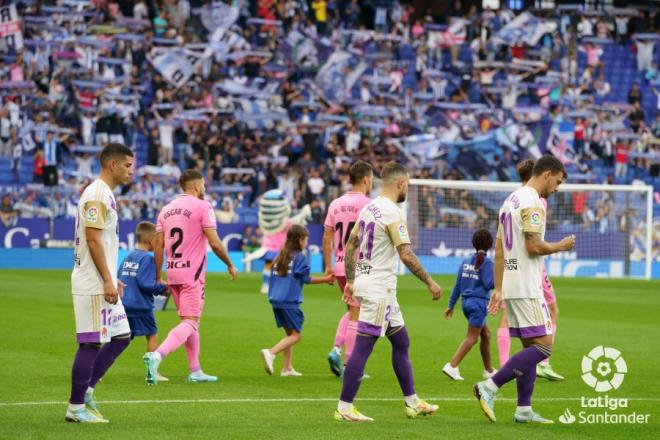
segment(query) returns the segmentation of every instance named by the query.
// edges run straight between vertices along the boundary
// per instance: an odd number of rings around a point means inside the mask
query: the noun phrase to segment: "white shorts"
[[[131,332],[124,307],[120,298],[117,304],[111,304],[106,302],[103,295],[79,295],[73,294],[73,302],[76,325],[77,343],[106,343],[110,341],[112,337],[127,334]]]
[[[552,335],[553,331],[552,323],[548,307],[544,298],[517,298],[515,299],[505,299],[510,336],[525,339],[539,337],[547,335]]]
[[[358,323],[358,333],[362,333],[374,336],[384,336],[389,327],[397,327],[405,325],[403,318],[396,296],[392,295],[387,297],[367,296],[355,295],[360,304],[360,311]]]

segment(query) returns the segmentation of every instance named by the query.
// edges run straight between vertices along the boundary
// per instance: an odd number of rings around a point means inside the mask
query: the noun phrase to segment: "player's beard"
[[[198,197],[200,200],[204,200],[205,194],[205,190],[204,192],[203,190],[199,192]]]
[[[397,199],[397,203],[402,203],[406,201],[407,193],[408,192],[404,191],[403,192],[399,194]]]

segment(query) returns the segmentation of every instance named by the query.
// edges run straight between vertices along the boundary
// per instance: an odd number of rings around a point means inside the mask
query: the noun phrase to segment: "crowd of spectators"
[[[428,134],[446,146],[516,124],[573,122],[574,155],[561,157],[592,181],[602,183],[658,176],[660,113],[646,114],[639,85],[632,87],[627,102],[608,107],[611,85],[606,80],[602,54],[606,38],[638,51],[638,67],[653,90],[660,88],[654,46],[660,15],[655,10],[621,11],[621,15],[590,10],[545,11],[557,24],[532,45],[496,39],[500,32],[524,14],[504,8],[494,11],[455,3],[443,14],[417,10],[404,1],[281,0],[233,1],[238,17],[222,35],[223,17],[204,15],[214,10],[210,2],[190,0],[76,2],[16,2],[23,24],[23,50],[8,49],[0,60],[2,103],[0,110],[0,156],[10,157],[17,182],[22,160],[32,159],[35,186],[22,183],[3,197],[0,218],[7,225],[18,215],[55,218],[75,215],[76,196],[98,170],[95,156],[106,142],[122,142],[137,150],[136,182],[120,190],[118,209],[120,219],[151,219],[177,191],[176,179],[182,169],[195,168],[207,176],[210,197],[222,222],[238,222],[240,209],[254,207],[260,193],[278,187],[289,195],[294,210],[311,203],[314,222],[321,223],[327,202],[349,188],[347,169],[352,160],[365,159],[377,167],[392,159],[406,164],[414,178],[515,180],[514,164],[529,152],[505,144],[488,168],[469,172],[454,163],[450,145],[434,155],[413,152],[404,140]],[[329,90],[318,78],[324,62],[341,50],[364,62],[363,71],[348,90]],[[431,214],[438,196],[458,211],[469,211],[472,224],[487,225],[494,217],[480,201],[459,194],[419,194]],[[179,83],[156,65],[158,56],[177,48],[197,55],[189,79]],[[575,194],[569,204],[578,224],[588,217],[593,225],[611,214],[607,200],[593,204],[581,212]],[[427,111],[437,103],[455,105],[442,108],[440,120]],[[361,67],[346,63],[339,72],[348,78]],[[428,225],[445,224],[441,217],[429,215]],[[469,47],[470,60],[461,59],[461,50]],[[577,62],[581,52],[587,57],[585,66]],[[401,56],[407,47],[413,56]],[[596,163],[603,172],[594,173]]]

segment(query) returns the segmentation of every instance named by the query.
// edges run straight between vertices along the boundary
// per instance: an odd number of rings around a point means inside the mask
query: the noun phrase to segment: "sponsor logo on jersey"
[[[505,267],[504,265],[505,270],[510,271],[517,271],[518,267],[518,263],[517,259],[505,259],[504,261]]]
[[[210,209],[208,215],[210,220],[215,222],[216,221],[216,217],[215,213],[213,209]]]
[[[98,222],[99,216],[98,210],[97,208],[92,206],[93,207],[88,208],[86,212],[86,220],[89,222],[94,223]]]
[[[530,225],[536,227],[540,227],[542,224],[541,218],[541,214],[539,212],[535,211],[531,213],[530,220]]]
[[[166,269],[183,269],[190,268],[190,262],[189,260],[187,261],[168,261],[166,267]]]

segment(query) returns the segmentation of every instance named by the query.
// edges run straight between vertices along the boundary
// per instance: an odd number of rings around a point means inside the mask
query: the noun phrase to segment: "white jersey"
[[[101,230],[105,257],[107,266],[113,281],[117,281],[119,239],[117,207],[114,195],[109,186],[102,179],[97,179],[85,189],[80,198],[77,209],[76,222],[74,267],[71,278],[73,295],[96,295],[103,294],[103,281],[93,261],[86,241],[85,228],[89,227]]]
[[[352,234],[358,236],[359,244],[356,253],[356,262],[354,290],[356,296],[392,296],[396,294],[398,259],[397,245],[410,244],[410,240],[403,212],[394,202],[387,198],[380,196],[373,200],[362,209]]]
[[[525,246],[525,233],[539,233],[543,239],[545,232],[545,226],[546,210],[536,190],[528,186],[524,186],[512,193],[504,202],[499,213],[499,223],[497,236],[502,242],[504,257],[504,274],[502,288],[502,295],[503,299],[526,298],[543,298],[542,281],[542,272],[543,256],[530,256]]]

